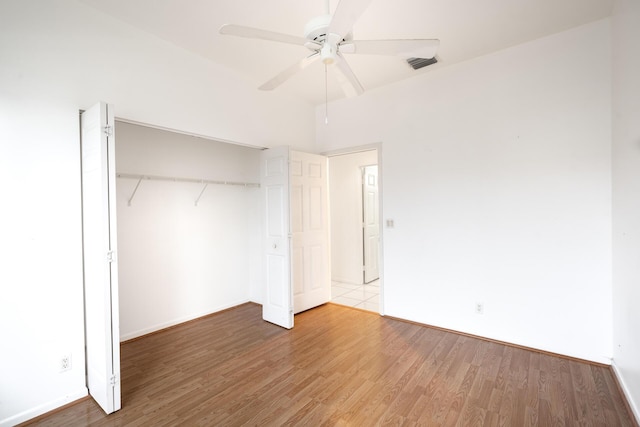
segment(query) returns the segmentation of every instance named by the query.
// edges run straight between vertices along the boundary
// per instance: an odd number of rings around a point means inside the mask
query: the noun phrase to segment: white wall
[[[304,149],[314,142],[313,108],[309,105],[284,97],[278,92],[263,92],[256,89],[256,82],[245,80],[232,71],[72,0],[4,0],[1,5],[2,19],[1,41],[3,90],[8,94],[33,94],[39,97],[70,100],[85,108],[101,99],[116,106],[116,116],[131,120],[256,146],[292,145]]]
[[[128,202],[138,181],[130,178],[119,178],[117,182],[120,307],[120,323],[121,341],[249,301],[252,282],[259,278],[260,264],[260,246],[252,245],[253,236],[260,235],[260,228],[249,226],[260,222],[260,212],[252,207],[259,198],[259,188],[208,184],[196,207],[195,202],[204,186],[198,183],[142,180],[129,207]],[[119,122],[116,127],[117,172],[124,173],[254,183],[259,183],[259,162],[260,150]]]
[[[636,305],[640,300],[640,79],[640,2],[631,0],[617,0],[612,21],[613,31],[613,200],[613,351],[614,359],[613,363],[637,418],[640,419],[640,311]]]
[[[611,89],[609,20],[604,20],[433,72],[364,94],[359,98],[331,103],[329,125],[323,125],[323,108],[316,109],[318,145],[327,150],[382,141],[383,217],[395,219],[395,229],[384,229],[385,314],[608,364],[612,355],[610,121]],[[484,303],[484,315],[474,314],[475,302]]]
[[[40,414],[85,395],[80,202],[80,167],[78,111],[102,100],[113,104],[119,117],[253,145],[290,144],[306,150],[314,141],[313,107],[273,93],[261,93],[255,89],[255,83],[242,80],[236,74],[71,0],[5,0],[0,3],[0,185],[2,199],[0,278],[0,340],[3,350],[0,355],[0,425],[14,424]],[[63,374],[58,372],[59,358],[72,353],[73,369]]]
[[[0,230],[0,338],[2,349],[0,357],[0,425],[11,425],[79,398],[86,395],[84,368],[84,321],[82,275],[79,145],[77,106],[66,102],[57,102],[35,97],[9,97],[0,91],[0,192],[2,199]],[[59,373],[60,360],[64,354],[72,354],[72,370]]]
[[[362,186],[361,167],[377,164],[378,155],[376,150],[333,156],[329,158],[329,188],[331,215],[331,270],[332,280],[348,283],[363,284],[363,270],[362,199]]]

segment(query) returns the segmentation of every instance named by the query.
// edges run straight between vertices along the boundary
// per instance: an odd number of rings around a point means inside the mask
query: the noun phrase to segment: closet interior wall
[[[120,176],[117,180],[117,205],[121,340],[125,340],[252,300],[258,301],[261,264],[260,251],[260,190],[255,184],[259,182],[259,149],[219,142],[123,122],[116,122],[116,170]]]

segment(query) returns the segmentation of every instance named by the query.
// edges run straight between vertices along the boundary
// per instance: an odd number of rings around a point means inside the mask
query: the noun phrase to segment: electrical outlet
[[[63,372],[71,370],[72,365],[72,361],[71,354],[66,354],[61,357],[59,366],[60,368],[60,372]]]
[[[484,308],[483,303],[479,302],[477,302],[475,306],[475,312],[480,315],[484,314]]]

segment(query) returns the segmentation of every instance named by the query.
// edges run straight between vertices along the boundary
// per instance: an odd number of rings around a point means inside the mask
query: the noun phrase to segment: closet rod
[[[252,183],[230,181],[210,180],[189,178],[177,177],[172,177],[152,175],[131,174],[125,173],[118,173],[115,175],[119,178],[132,179],[136,179],[137,183],[128,201],[128,206],[131,206],[131,203],[137,192],[141,182],[144,180],[156,180],[160,181],[183,182],[205,184],[195,202],[195,206],[197,206],[204,192],[209,184],[226,185],[249,187],[260,187],[260,184]]]
[[[260,183],[252,183],[231,181],[213,180],[178,177],[173,177],[153,175],[132,174],[124,173],[117,173],[117,178],[124,178],[142,180],[157,180],[162,181],[185,182],[205,184],[231,185],[249,187],[260,187]]]

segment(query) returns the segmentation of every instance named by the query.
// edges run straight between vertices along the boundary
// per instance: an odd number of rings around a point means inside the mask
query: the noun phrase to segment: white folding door
[[[116,249],[117,245],[115,181],[115,142],[113,109],[105,103],[100,103],[82,113],[81,120],[83,247],[85,306],[85,325],[87,368],[87,384],[90,394],[107,414],[119,410],[121,406],[120,383],[119,313],[118,306],[118,275]]]

